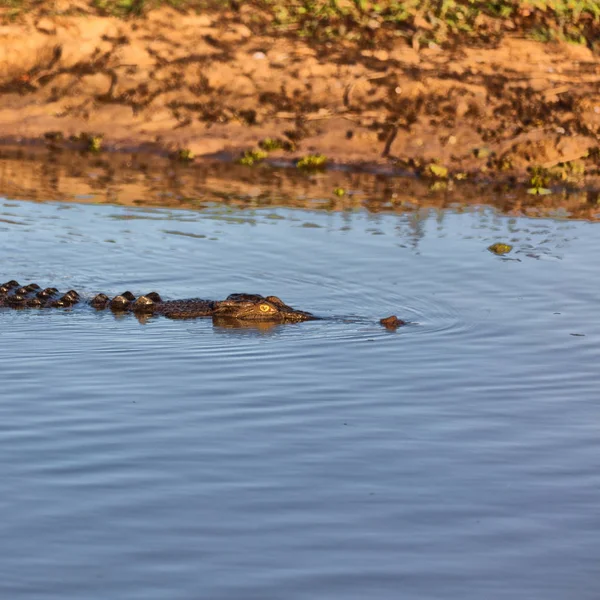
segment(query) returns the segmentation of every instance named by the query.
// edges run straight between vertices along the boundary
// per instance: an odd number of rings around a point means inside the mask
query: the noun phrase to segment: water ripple
[[[0,310],[0,473],[3,483],[0,561],[4,568],[0,596],[13,599],[118,598],[312,598],[415,598],[595,600],[598,596],[600,474],[597,389],[598,341],[596,271],[597,231],[588,224],[502,219],[485,211],[414,215],[333,214],[277,208],[278,220],[258,211],[209,212],[141,211],[108,206],[13,203],[7,216],[26,225],[8,226],[0,242],[6,278],[104,293],[159,291],[163,296],[221,298],[237,290],[274,295],[326,319],[276,327],[224,328],[207,319],[183,322],[154,317],[145,323],[82,307],[71,310],[25,311]],[[509,240],[519,261],[502,261],[485,249],[497,239]],[[392,332],[377,321],[393,313],[411,323]],[[547,256],[560,256],[561,260],[529,260],[528,244]],[[173,221],[185,221],[185,230],[173,235]]]

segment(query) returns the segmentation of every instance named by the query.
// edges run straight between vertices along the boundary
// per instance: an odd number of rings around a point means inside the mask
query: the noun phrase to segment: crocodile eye
[[[266,304],[262,304],[259,306],[259,310],[264,313],[270,312],[274,312],[274,310],[270,305]]]

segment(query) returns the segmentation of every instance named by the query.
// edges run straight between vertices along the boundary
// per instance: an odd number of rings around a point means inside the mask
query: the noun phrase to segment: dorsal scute
[[[238,293],[233,293],[228,296],[226,300],[237,302],[260,302],[266,298],[258,294]]]

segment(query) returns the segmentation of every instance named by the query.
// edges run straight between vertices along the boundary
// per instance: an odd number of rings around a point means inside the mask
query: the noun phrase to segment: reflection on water
[[[220,162],[181,164],[150,155],[117,155],[95,156],[37,150],[3,149],[0,153],[0,188],[7,198],[30,200],[54,200],[150,207],[154,206],[198,210],[217,204],[223,208],[221,219],[251,218],[226,213],[231,209],[259,209],[281,206],[318,210],[351,212],[364,209],[373,214],[394,212],[414,214],[414,228],[428,215],[429,210],[449,208],[457,210],[483,204],[490,205],[503,214],[517,216],[571,218],[596,220],[600,214],[598,206],[599,194],[595,191],[564,192],[543,196],[527,194],[525,186],[504,185],[500,186],[462,184],[454,188],[452,183],[444,189],[443,182],[432,183],[412,178],[394,178],[363,173],[328,172],[309,175],[290,169],[273,169],[265,165],[251,168]],[[137,214],[113,218],[130,219],[153,219],[152,215]],[[343,189],[345,194],[338,197],[334,189]],[[303,226],[319,226],[308,220]]]
[[[1,597],[15,599],[299,599],[309,598],[594,600],[598,598],[600,459],[598,376],[597,224],[580,221],[523,218],[511,215],[515,196],[492,198],[489,206],[449,194],[398,207],[419,183],[338,174],[356,194],[342,200],[330,200],[328,176],[296,180],[290,192],[287,173],[236,182],[227,169],[130,172],[124,179],[99,165],[92,190],[89,167],[0,161],[0,180],[9,199],[0,205],[1,278],[76,289],[85,294],[159,291],[164,298],[201,297],[219,299],[237,291],[279,296],[290,305],[328,318],[290,325],[226,327],[209,319],[181,321],[149,317],[142,326],[131,314],[116,315],[82,306],[67,310],[0,310],[0,476]],[[411,323],[392,333],[377,319],[394,313]],[[63,194],[71,203],[17,201],[21,193],[56,201]],[[487,248],[498,241],[514,247],[506,255],[495,255]],[[136,197],[157,206],[131,207]],[[215,202],[219,186],[226,202]]]

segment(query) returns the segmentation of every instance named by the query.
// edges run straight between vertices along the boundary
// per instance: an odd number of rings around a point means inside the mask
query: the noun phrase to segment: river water
[[[347,210],[296,208],[292,202],[242,208],[204,198],[199,209],[121,206],[83,194],[69,203],[16,200],[5,192],[0,211],[1,278],[76,289],[86,294],[159,291],[163,296],[221,298],[233,292],[273,293],[295,307],[334,319],[268,328],[220,329],[209,320],[175,321],[157,317],[144,323],[86,309],[0,312],[0,515],[0,597],[13,599],[287,599],[597,599],[600,595],[600,443],[598,283],[599,226],[592,222],[504,215],[492,205],[462,205],[457,191],[444,209],[375,212],[364,206]],[[394,313],[412,323],[394,332],[381,328],[377,319]],[[500,257],[486,249],[493,242],[510,242],[513,252]]]

